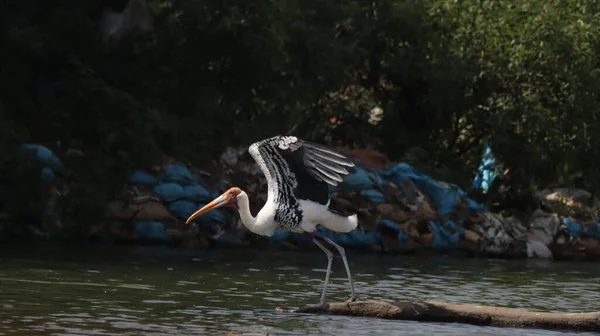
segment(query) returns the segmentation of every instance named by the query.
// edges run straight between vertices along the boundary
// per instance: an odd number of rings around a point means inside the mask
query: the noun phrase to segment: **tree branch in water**
[[[476,305],[462,305],[420,300],[413,300],[394,304],[381,301],[358,301],[350,303],[330,303],[324,309],[311,307],[294,310],[282,308],[277,308],[281,312],[289,312],[336,315],[368,317],[397,320],[407,320],[429,322],[439,322],[462,323],[487,326],[506,327],[524,327],[557,330],[584,331],[600,331],[600,312],[581,313],[545,312],[524,311],[519,309]]]

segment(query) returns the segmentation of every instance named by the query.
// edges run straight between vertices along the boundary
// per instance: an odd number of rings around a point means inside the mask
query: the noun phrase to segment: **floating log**
[[[585,331],[600,331],[600,312],[578,313],[546,312],[525,311],[521,309],[475,305],[463,305],[421,300],[413,300],[394,304],[381,301],[357,301],[350,303],[329,303],[324,308],[310,307],[297,309],[277,308],[278,312],[287,312],[338,315],[379,318],[397,320],[407,320],[427,322],[439,322],[462,323],[484,326],[523,328],[534,328],[554,330]]]

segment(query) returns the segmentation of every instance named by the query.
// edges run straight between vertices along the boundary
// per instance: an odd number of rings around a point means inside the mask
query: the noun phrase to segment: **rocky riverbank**
[[[507,258],[561,258],[600,259],[600,220],[569,215],[565,208],[575,208],[585,213],[592,195],[581,190],[553,189],[549,188],[536,193],[541,207],[526,215],[511,215],[506,212],[494,213],[468,196],[459,186],[434,180],[407,163],[391,163],[382,154],[372,151],[337,148],[358,164],[338,187],[329,189],[333,199],[359,214],[359,229],[346,234],[337,234],[321,228],[322,233],[347,248],[380,253],[403,253],[438,252],[462,254],[472,256],[493,256]],[[167,244],[184,248],[243,247],[296,249],[312,246],[303,235],[281,232],[268,239],[251,234],[240,222],[236,213],[230,210],[216,210],[199,217],[193,225],[186,225],[184,219],[230,186],[239,186],[251,196],[251,210],[255,214],[265,201],[266,181],[245,148],[231,148],[224,152],[217,164],[223,175],[219,176],[176,162],[170,162],[151,171],[138,170],[132,173],[122,195],[107,203],[102,224],[89,226],[84,235],[103,242],[116,242]],[[42,171],[42,176],[50,181],[56,179],[53,169],[63,163],[46,147],[32,145],[28,146],[46,166]],[[482,161],[481,174],[475,179],[478,186],[490,182],[494,175],[488,154]],[[6,214],[0,214],[0,223],[10,221]],[[53,213],[50,205],[46,214]],[[61,197],[58,191],[55,198]]]

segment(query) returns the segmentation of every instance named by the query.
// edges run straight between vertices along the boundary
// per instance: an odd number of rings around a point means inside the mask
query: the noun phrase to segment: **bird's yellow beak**
[[[204,206],[193,214],[186,220],[186,224],[188,224],[192,221],[197,217],[205,213],[210,211],[221,207],[230,205],[232,203],[232,199],[225,194],[223,194]]]

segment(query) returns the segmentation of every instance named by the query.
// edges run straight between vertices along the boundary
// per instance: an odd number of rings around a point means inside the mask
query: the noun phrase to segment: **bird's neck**
[[[242,191],[238,196],[238,207],[239,207],[238,211],[242,222],[245,227],[255,234],[264,235],[263,229],[259,223],[258,223],[256,218],[251,214],[249,204],[249,199],[247,194]]]

